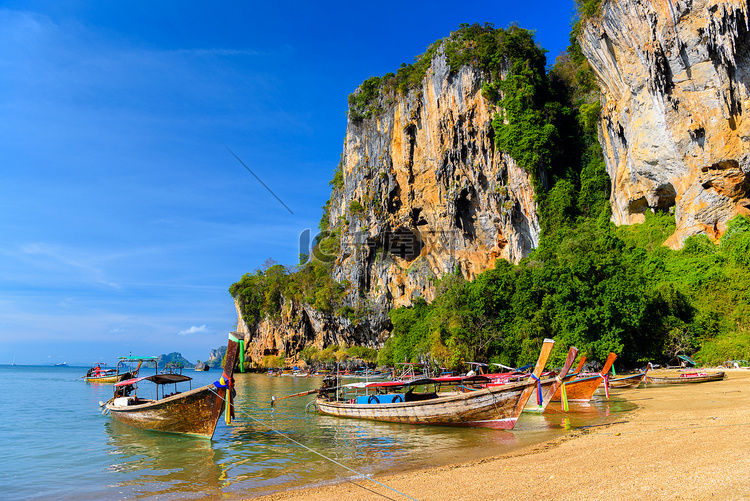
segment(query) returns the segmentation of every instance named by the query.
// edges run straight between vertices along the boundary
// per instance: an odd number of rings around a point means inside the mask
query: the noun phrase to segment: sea
[[[236,418],[229,426],[221,419],[212,440],[139,430],[124,426],[103,413],[100,404],[112,396],[112,386],[83,382],[87,367],[21,366],[0,365],[0,492],[5,500],[139,500],[246,499],[279,491],[346,481],[364,482],[378,474],[420,469],[511,453],[520,448],[566,435],[577,429],[623,420],[636,406],[614,395],[608,400],[598,394],[590,404],[572,404],[571,412],[563,412],[559,403],[552,403],[545,414],[524,413],[512,431],[394,424],[330,417],[317,414],[310,403],[315,395],[287,398],[270,407],[271,399],[320,387],[321,378],[271,377],[264,374],[236,374]],[[221,371],[198,372],[187,370],[194,388],[217,381]],[[148,387],[142,383],[138,395],[149,398]]]

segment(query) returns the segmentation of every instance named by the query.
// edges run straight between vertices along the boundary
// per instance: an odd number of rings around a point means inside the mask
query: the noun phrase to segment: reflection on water
[[[107,470],[115,474],[116,481],[112,485],[129,498],[158,496],[169,493],[194,493],[199,490],[208,493],[219,493],[225,475],[221,468],[222,451],[212,448],[212,442],[201,438],[177,435],[169,435],[132,428],[112,420],[104,424],[109,440],[111,462]]]
[[[598,426],[609,423],[621,421],[627,413],[636,409],[636,405],[625,400],[620,395],[611,392],[610,399],[606,400],[603,396],[595,395],[590,402],[569,402],[569,412],[563,412],[561,402],[551,402],[546,411],[542,416],[548,427],[556,427],[566,430]]]
[[[577,404],[567,413],[563,413],[559,405],[552,404],[546,414],[524,414],[513,431],[483,429],[409,425],[339,418],[306,412],[307,404],[314,399],[314,395],[284,399],[272,410],[270,403],[272,396],[280,397],[318,387],[320,379],[300,379],[241,374],[237,378],[237,422],[227,431],[226,466],[231,485],[224,491],[258,495],[278,490],[318,484],[344,477],[352,477],[351,473],[280,435],[284,434],[336,461],[365,474],[399,471],[472,460],[507,453],[519,448],[563,435],[573,428],[603,424],[615,420],[618,416],[636,407],[615,396],[609,401],[596,397],[591,403]]]
[[[274,410],[270,406],[271,396],[279,397],[319,387],[321,380],[237,374],[237,420],[229,427],[221,419],[213,440],[145,431],[128,427],[100,414],[99,402],[111,397],[111,387],[83,383],[79,377],[86,369],[0,367],[0,386],[5,387],[6,404],[0,408],[0,430],[5,454],[0,455],[0,482],[5,498],[17,500],[49,499],[109,501],[131,499],[155,501],[212,497],[231,500],[350,477],[354,474],[318,455],[314,451],[364,474],[371,474],[440,465],[498,455],[569,433],[570,429],[622,420],[635,406],[618,397],[633,393],[613,393],[610,402],[598,396],[589,404],[571,403],[571,411],[565,414],[554,401],[543,415],[523,413],[513,431],[391,424],[324,416],[304,410],[314,395],[281,400]],[[195,373],[194,388],[215,381],[218,373]],[[39,388],[56,398],[29,399],[29,388]],[[286,439],[280,432],[311,449]],[[27,481],[31,471],[35,482]]]

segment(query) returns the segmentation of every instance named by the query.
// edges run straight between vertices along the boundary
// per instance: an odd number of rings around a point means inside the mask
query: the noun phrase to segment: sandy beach
[[[564,500],[619,500],[642,499],[729,500],[750,499],[750,370],[723,370],[728,374],[724,381],[687,385],[611,390],[639,407],[624,416],[623,420],[611,425],[574,430],[564,437],[509,454],[473,462],[375,477],[377,481],[395,490],[390,490],[366,479],[329,486],[284,492],[258,498],[263,501],[300,500],[310,501],[393,500],[414,499],[436,501],[523,499],[528,498]],[[677,371],[655,371],[654,375],[676,375]]]

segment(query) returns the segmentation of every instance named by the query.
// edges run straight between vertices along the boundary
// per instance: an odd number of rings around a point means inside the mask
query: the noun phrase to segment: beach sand
[[[638,408],[624,416],[624,422],[572,431],[564,437],[505,455],[467,463],[375,477],[380,482],[414,499],[436,501],[528,499],[554,500],[619,500],[642,499],[729,500],[750,499],[750,370],[723,370],[728,374],[726,380],[699,384],[615,390],[616,394],[636,404]],[[254,499],[266,501],[337,501],[386,499],[401,500],[410,498],[361,478],[351,482],[321,487],[283,492]],[[675,371],[655,371],[654,375],[676,375]]]

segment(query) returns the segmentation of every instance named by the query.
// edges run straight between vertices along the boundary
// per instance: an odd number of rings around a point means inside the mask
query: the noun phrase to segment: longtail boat
[[[91,383],[102,384],[112,384],[120,381],[123,377],[128,378],[133,376],[130,374],[120,374],[118,370],[115,368],[110,369],[106,368],[107,363],[97,363],[92,365],[92,366],[83,377],[84,381]]]
[[[202,387],[183,392],[176,392],[177,383],[189,382],[192,378],[179,374],[163,373],[121,381],[114,385],[115,390],[113,398],[106,405],[106,409],[114,419],[124,424],[137,428],[154,431],[184,434],[208,438],[212,438],[219,419],[226,406],[228,422],[231,414],[232,377],[239,346],[237,337],[230,333],[223,373],[219,381]],[[149,381],[157,385],[156,399],[139,399],[136,394],[137,384],[143,381]],[[164,395],[168,384],[175,384],[175,394]],[[159,398],[159,387],[162,387],[162,398]]]
[[[615,353],[610,352],[600,373],[580,373],[573,379],[564,382],[552,398],[556,401],[563,400],[563,392],[565,392],[565,400],[577,402],[586,402],[590,401],[599,386],[605,379],[608,372],[617,356]]]
[[[720,372],[711,373],[705,372],[699,372],[683,373],[676,377],[657,377],[651,376],[647,377],[647,384],[661,385],[690,384],[724,380],[726,373],[722,371]]]
[[[651,366],[650,362],[644,371],[631,375],[614,378],[609,378],[608,383],[610,388],[620,389],[627,388],[636,388],[641,384],[646,382],[647,373]]]
[[[390,422],[412,424],[463,426],[512,429],[537,385],[554,343],[552,339],[545,339],[533,374],[524,381],[465,391],[458,389],[442,393],[440,378],[398,382],[394,381],[381,383],[357,384],[360,388],[385,390],[389,393],[358,395],[350,398],[338,387],[322,388],[316,401],[318,411],[326,415]],[[426,391],[416,392],[421,387]]]

